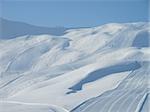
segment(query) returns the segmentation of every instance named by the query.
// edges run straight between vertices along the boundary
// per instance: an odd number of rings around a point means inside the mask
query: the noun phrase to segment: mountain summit
[[[44,27],[32,25],[26,23],[14,21],[9,20],[1,18],[0,19],[0,39],[10,39],[15,38],[20,36],[29,35],[37,35],[44,34],[59,35],[63,35],[67,29],[68,28],[60,27]]]

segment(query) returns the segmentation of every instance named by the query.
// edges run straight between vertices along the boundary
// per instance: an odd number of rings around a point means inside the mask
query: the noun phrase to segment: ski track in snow
[[[107,92],[100,96],[95,99],[92,102],[88,103],[88,101],[84,103],[77,108],[72,111],[73,112],[95,112],[97,111],[93,111],[95,107],[96,109],[100,112],[130,112],[134,111],[137,107],[135,106],[137,106],[139,102],[146,93],[147,91],[147,76],[149,72],[148,63],[145,70],[145,67],[138,70],[136,70],[129,75],[116,89],[111,91]],[[84,107],[81,106],[83,105]],[[98,106],[96,107],[94,106]],[[81,111],[80,109],[81,107]],[[144,70],[141,70],[142,69]],[[135,101],[136,100],[138,101]]]
[[[144,23],[140,22],[138,23],[126,23],[122,24],[112,23],[92,28],[84,28],[67,30],[65,34],[61,36],[41,35],[33,36],[35,35],[20,37],[8,40],[0,40],[0,93],[0,112],[12,112],[10,111],[19,112],[43,112],[149,112],[150,110],[148,106],[150,105],[149,96],[150,87],[149,83],[150,73],[150,48],[149,50],[150,42],[150,28],[149,23]]]

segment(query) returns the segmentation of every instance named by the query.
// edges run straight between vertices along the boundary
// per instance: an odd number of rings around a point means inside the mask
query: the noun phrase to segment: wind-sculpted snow
[[[116,73],[128,71],[132,71],[140,68],[141,67],[140,63],[136,62],[129,62],[125,63],[119,64],[112,66],[108,67],[99,69],[95,71],[92,71],[94,72],[88,74],[87,77],[84,78],[79,82],[73,86],[68,89],[74,90],[71,92],[75,92],[81,90],[83,85],[87,83],[89,83],[93,81],[97,80],[108,75]],[[71,93],[70,91],[68,94]]]
[[[133,111],[139,112],[139,110],[136,110],[138,106],[138,105],[142,99],[147,93],[147,75],[149,75],[150,70],[149,65],[148,67],[149,62],[144,62],[143,64],[143,68],[138,69],[140,70],[135,70],[119,85],[116,89],[106,92],[99,96],[95,98],[90,99],[87,101],[83,103],[74,109],[73,110],[72,112],[97,112],[97,110],[104,112],[135,112]],[[142,103],[145,101],[141,102]],[[146,112],[148,112],[147,110]]]
[[[0,112],[7,112],[77,112],[150,112],[149,106],[150,80],[150,70],[149,66],[150,62],[150,51],[149,47],[150,43],[150,39],[149,35],[150,31],[149,23],[144,23],[140,22],[138,23],[123,23],[125,24],[112,23],[96,27],[90,28],[71,29],[66,31],[66,34],[60,36],[42,35],[28,35],[12,39],[0,40]]]
[[[149,47],[149,33],[147,32],[142,32],[138,34],[136,35],[138,36],[136,36],[134,41],[133,42],[132,46],[135,47],[141,48],[144,47]]]

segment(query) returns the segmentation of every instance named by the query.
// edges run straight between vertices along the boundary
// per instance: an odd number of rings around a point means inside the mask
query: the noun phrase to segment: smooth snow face
[[[15,112],[21,111],[22,112],[68,112],[68,111],[60,107],[54,106],[55,105],[44,104],[32,103],[28,103],[14,102],[0,102],[1,111],[4,112],[11,112],[13,110]]]
[[[150,28],[148,23],[131,23],[123,24],[111,23],[99,27],[79,29],[72,29],[67,31],[65,35],[60,36],[42,35],[35,36],[33,35],[23,36],[18,38],[6,40],[0,40],[0,100],[1,98],[0,109],[4,112],[12,112],[10,111],[19,112],[43,112],[114,112],[149,112],[149,87],[150,89],[149,79],[150,67],[149,69],[150,55],[149,43],[150,37],[149,38]]]

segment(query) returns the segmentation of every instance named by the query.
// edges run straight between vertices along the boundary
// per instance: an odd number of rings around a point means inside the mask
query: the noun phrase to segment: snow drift
[[[148,107],[149,103],[149,79],[150,67],[149,69],[150,59],[149,38],[150,28],[149,23],[138,22],[140,23],[123,23],[125,24],[112,23],[96,27],[90,28],[71,29],[66,31],[66,34],[60,36],[44,35],[27,35],[12,39],[4,40],[0,40],[0,101],[0,109],[4,112],[9,112],[13,111],[18,112],[22,111],[23,112],[148,112],[150,111]]]

